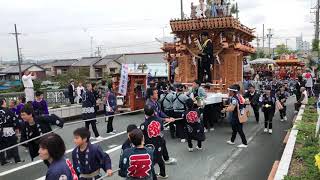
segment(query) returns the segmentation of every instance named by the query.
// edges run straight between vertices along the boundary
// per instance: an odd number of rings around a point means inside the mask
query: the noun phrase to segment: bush
[[[318,118],[318,115],[315,109],[312,107],[315,102],[315,98],[309,98],[309,105],[307,105],[303,115],[302,120],[298,123],[297,128],[299,131],[297,137],[297,141],[293,158],[300,162],[300,164],[303,164],[304,169],[298,169],[294,167],[289,167],[295,171],[293,176],[285,176],[285,180],[320,180],[320,174],[319,170],[315,165],[315,155],[319,153],[320,149],[319,138],[315,136],[316,123]]]

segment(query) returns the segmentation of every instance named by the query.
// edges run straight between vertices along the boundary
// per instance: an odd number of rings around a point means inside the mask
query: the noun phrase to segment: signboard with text
[[[121,94],[125,96],[127,92],[128,78],[129,69],[127,64],[122,64],[121,73],[119,88],[119,94]]]

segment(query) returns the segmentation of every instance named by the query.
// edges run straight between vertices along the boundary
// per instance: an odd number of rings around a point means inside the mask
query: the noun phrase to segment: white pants
[[[25,88],[24,92],[25,91],[26,102],[33,101],[34,101],[34,89],[32,88]]]

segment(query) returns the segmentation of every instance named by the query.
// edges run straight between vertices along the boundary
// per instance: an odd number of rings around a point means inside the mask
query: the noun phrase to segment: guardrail
[[[58,89],[56,90],[43,90],[44,94],[44,98],[47,102],[49,106],[58,105],[62,105],[69,104],[69,99],[65,97],[64,92],[67,89]],[[2,93],[1,92],[0,97],[6,98],[5,99],[9,100],[13,99],[14,100],[18,100],[19,97],[24,96],[25,96],[25,93],[23,92],[15,92],[13,93]]]
[[[68,126],[76,124],[83,123],[89,121],[96,120],[100,120],[100,119],[104,120],[109,117],[113,117],[118,116],[129,114],[140,112],[144,111],[142,110],[144,109],[141,109],[137,110],[128,112],[120,113],[117,114],[104,116],[90,119],[76,121],[68,123],[65,123],[63,127],[61,128],[57,128],[49,132],[45,133],[41,135],[28,140],[17,144],[4,149],[0,150],[0,153],[11,149],[27,143],[33,141],[42,137],[46,135],[56,131],[60,129],[62,129]],[[176,121],[178,120],[182,120],[184,118],[177,118]],[[167,126],[171,123],[167,123],[163,125],[166,126]]]

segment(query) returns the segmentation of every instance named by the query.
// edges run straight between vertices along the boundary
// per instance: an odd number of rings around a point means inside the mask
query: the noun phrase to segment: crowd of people
[[[57,115],[49,115],[48,106],[43,97],[43,93],[38,90],[35,94],[35,99],[27,102],[25,97],[20,97],[18,103],[12,100],[8,102],[4,99],[0,99],[0,121],[1,133],[0,150],[7,148],[21,142],[29,141],[25,145],[30,154],[32,160],[38,156],[48,165],[47,179],[57,179],[61,178],[74,179],[98,179],[102,168],[108,177],[113,174],[110,157],[102,149],[99,145],[91,144],[91,134],[89,130],[90,125],[97,141],[102,139],[96,127],[96,122],[97,107],[100,103],[104,104],[105,114],[108,118],[107,133],[115,133],[112,123],[114,117],[109,117],[117,111],[115,86],[111,83],[107,85],[104,81],[99,88],[95,83],[86,83],[85,89],[80,82],[77,88],[71,79],[69,89],[70,98],[71,104],[78,95],[77,102],[82,104],[82,118],[85,123],[85,127],[76,129],[73,133],[75,146],[71,161],[64,157],[65,145],[61,137],[55,133],[45,134],[52,131],[51,125],[63,127],[64,123]],[[172,139],[178,138],[182,143],[187,142],[187,150],[190,152],[194,151],[193,141],[196,141],[196,149],[202,151],[206,137],[205,133],[214,130],[213,126],[216,119],[209,113],[213,110],[198,103],[206,98],[210,89],[210,85],[201,86],[201,82],[197,80],[193,81],[191,89],[181,84],[171,85],[163,80],[155,84],[153,81],[149,82],[149,87],[146,92],[146,101],[144,109],[145,120],[139,126],[132,124],[127,127],[128,138],[123,144],[119,164],[119,176],[129,179],[163,179],[168,178],[166,171],[166,165],[173,164],[178,160],[170,157],[163,131],[168,127]],[[249,106],[253,109],[256,122],[260,123],[260,108],[264,116],[264,132],[272,134],[274,114],[278,108],[281,121],[287,121],[287,100],[290,95],[290,84],[285,80],[268,79],[258,83],[263,85],[257,88],[255,80],[248,79],[243,83],[231,85],[228,89],[229,95],[228,103],[217,112],[222,116],[226,113],[232,129],[231,139],[225,142],[233,146],[238,133],[241,138],[242,144],[238,145],[239,148],[246,148],[248,144],[243,128],[244,122],[242,116],[246,116]],[[308,96],[318,95],[320,91],[320,84],[311,82],[314,88],[307,88],[309,73],[304,76],[300,76],[293,84],[297,101],[294,106],[297,111],[302,104],[307,104]],[[11,158],[17,163],[23,162],[18,154],[18,146],[0,153],[1,165],[5,165]],[[161,172],[156,173],[154,167],[157,163]],[[38,136],[44,136],[39,140],[32,140]]]
[[[64,125],[60,118],[55,115],[49,115],[47,102],[43,98],[43,92],[39,91],[36,91],[34,100],[26,102],[26,98],[23,96],[19,97],[17,102],[14,100],[10,100],[8,103],[7,100],[3,98],[0,99],[0,127],[1,131],[0,144],[0,150],[13,146],[19,142],[23,142],[43,134],[52,130],[49,124],[52,123],[60,126]],[[20,163],[24,161],[20,159],[18,149],[17,147],[9,150],[5,152],[0,152],[0,162],[2,166],[10,162],[13,158],[15,163]],[[27,152],[28,150],[32,159],[38,155],[37,141],[33,141],[25,145]]]

